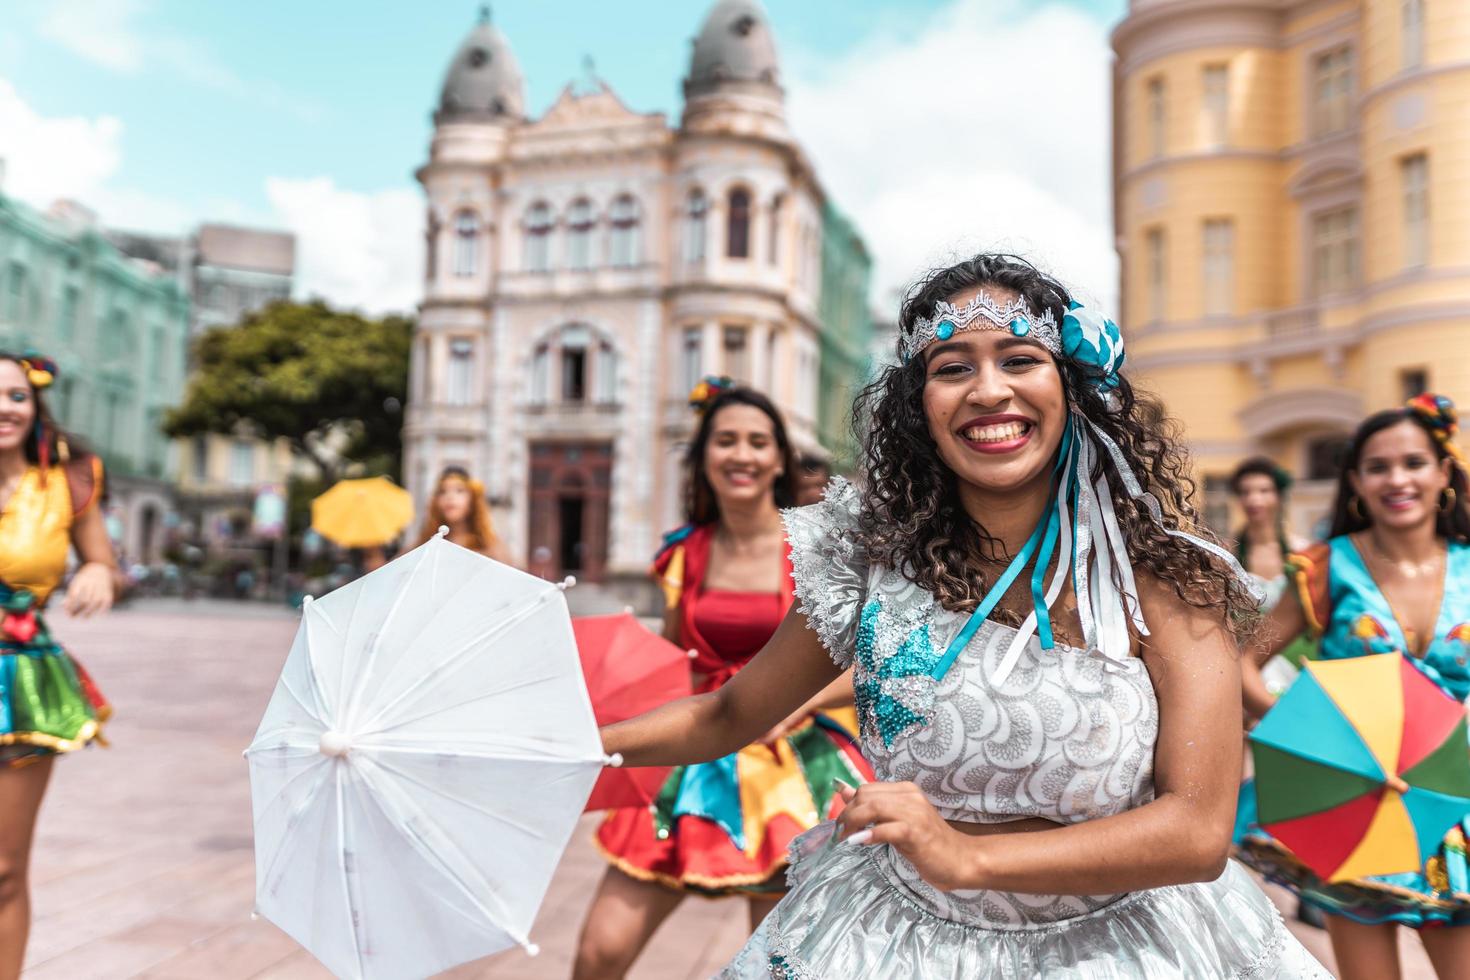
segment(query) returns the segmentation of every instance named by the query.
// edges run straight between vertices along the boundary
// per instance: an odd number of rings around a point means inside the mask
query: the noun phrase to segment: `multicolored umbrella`
[[[573,629],[583,673],[598,725],[602,726],[627,719],[691,693],[689,657],[685,651],[644,627],[630,611],[615,615],[581,617],[573,620]],[[643,806],[652,802],[669,774],[669,767],[605,768],[585,808],[589,811],[628,806]]]
[[[1421,870],[1448,831],[1470,812],[1470,764],[1465,707],[1446,695],[1400,653],[1307,663],[1306,670],[1251,733],[1261,826],[1323,879],[1332,881]]]

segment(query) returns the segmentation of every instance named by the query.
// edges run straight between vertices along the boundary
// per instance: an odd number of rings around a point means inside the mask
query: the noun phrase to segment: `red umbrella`
[[[630,611],[615,615],[574,618],[573,629],[590,698],[598,726],[621,721],[691,693],[689,658],[687,652],[644,627]],[[597,782],[585,809],[590,811],[620,807],[647,805],[653,801],[671,770],[667,767],[605,769]]]

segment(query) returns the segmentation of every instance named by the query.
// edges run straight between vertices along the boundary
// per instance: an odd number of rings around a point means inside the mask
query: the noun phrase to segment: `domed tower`
[[[710,12],[694,42],[689,74],[682,85],[686,103],[682,126],[687,132],[733,132],[782,140],[790,139],[784,116],[784,92],[780,84],[779,63],[774,39],[766,14],[759,0],[719,0]]]
[[[448,66],[433,116],[434,126],[428,161],[416,174],[426,194],[424,295],[413,346],[409,405],[404,432],[406,482],[420,502],[427,496],[438,468],[450,461],[484,473],[489,450],[484,435],[489,402],[490,330],[491,307],[498,283],[506,228],[496,197],[514,134],[525,124],[525,81],[506,37],[490,22],[488,6],[460,44]]]

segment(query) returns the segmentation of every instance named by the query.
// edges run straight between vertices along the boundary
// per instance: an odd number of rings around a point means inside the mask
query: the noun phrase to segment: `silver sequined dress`
[[[943,610],[930,594],[890,569],[870,566],[852,540],[859,501],[851,485],[834,479],[823,503],[786,513],[799,606],[840,667],[852,666],[863,747],[880,780],[915,782],[946,819],[990,823],[1037,816],[1066,824],[1121,813],[1153,799],[1153,753],[1158,730],[1158,704],[1142,661],[1116,662],[1067,646],[1044,652],[1034,638],[1002,685],[987,682],[1013,630],[987,621],[941,680],[934,681],[929,671],[968,616]],[[793,845],[789,892],[720,977],[835,978],[1315,978],[1328,976],[1287,931],[1270,901],[1234,862],[1215,882],[1112,895],[1075,896],[1031,895],[978,890],[942,892],[926,883],[909,862],[891,847],[836,843],[829,822],[799,837]]]

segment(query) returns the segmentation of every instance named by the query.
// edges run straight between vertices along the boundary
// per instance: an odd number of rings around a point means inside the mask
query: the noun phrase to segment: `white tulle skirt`
[[[1331,978],[1286,929],[1275,907],[1234,861],[1217,881],[1130,893],[1102,908],[1058,922],[1006,928],[984,920],[983,912],[964,921],[936,914],[934,904],[895,873],[890,848],[835,843],[830,822],[805,833],[793,843],[789,892],[719,977],[723,980],[850,978],[943,978],[947,980],[1062,978],[1081,980],[1224,980],[1228,978]],[[950,916],[969,903],[950,903],[944,909]]]

